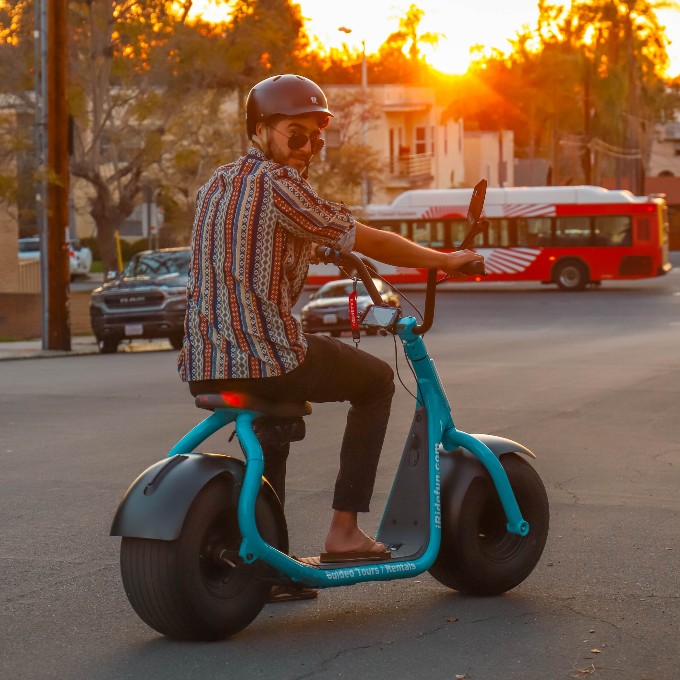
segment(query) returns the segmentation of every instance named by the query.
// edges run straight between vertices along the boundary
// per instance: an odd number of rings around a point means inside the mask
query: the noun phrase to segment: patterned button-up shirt
[[[217,169],[209,181],[199,189],[192,235],[192,258],[188,280],[184,344],[178,358],[178,370],[183,381],[237,378],[252,378],[276,376],[292,370],[303,361],[307,345],[299,323],[291,312],[301,293],[308,272],[311,242],[336,246],[346,252],[353,248],[356,227],[352,216],[346,206],[321,199],[295,169],[267,160],[261,151],[251,147],[247,155]]]

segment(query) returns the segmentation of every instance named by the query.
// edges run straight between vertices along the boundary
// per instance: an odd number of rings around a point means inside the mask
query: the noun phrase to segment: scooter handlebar
[[[342,264],[346,266],[354,268],[358,277],[364,284],[374,304],[379,305],[385,304],[373,281],[363,261],[355,253],[343,253],[330,247],[322,246],[315,247],[315,255],[321,262],[338,265]]]
[[[344,253],[325,246],[316,246],[315,254],[319,261],[330,264],[343,265],[354,268],[358,277],[364,284],[374,304],[380,305],[384,303],[363,261],[355,253]],[[429,269],[426,290],[425,309],[423,322],[413,327],[412,332],[417,335],[421,335],[427,332],[433,324],[437,281],[437,269]],[[484,262],[472,261],[459,270],[466,275],[485,275]]]

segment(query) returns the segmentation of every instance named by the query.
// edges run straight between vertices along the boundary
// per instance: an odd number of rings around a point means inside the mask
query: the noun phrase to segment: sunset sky
[[[415,4],[426,12],[421,27],[422,31],[444,34],[437,48],[428,54],[428,61],[442,72],[461,73],[465,71],[470,60],[470,48],[477,44],[497,48],[505,51],[509,48],[508,39],[512,39],[523,24],[534,26],[538,13],[536,0],[467,0],[455,3],[451,0],[416,0]],[[308,34],[319,39],[322,45],[340,47],[344,42],[353,47],[360,48],[362,40],[366,41],[367,52],[374,52],[390,33],[398,27],[398,20],[415,0],[297,0],[307,21]],[[680,75],[680,10],[659,10],[656,15],[667,28],[667,34],[672,43],[668,50],[671,61],[670,75]],[[204,11],[206,18],[210,18],[210,11],[201,9],[210,5],[210,0],[193,0],[196,11]],[[352,29],[352,34],[338,32],[340,25]]]

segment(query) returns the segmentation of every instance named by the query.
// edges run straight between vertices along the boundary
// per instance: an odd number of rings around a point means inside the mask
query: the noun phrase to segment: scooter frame
[[[376,538],[389,546],[393,556],[390,560],[311,565],[285,554],[263,540],[256,526],[255,508],[264,468],[263,451],[251,425],[262,413],[236,408],[219,408],[192,429],[170,450],[168,457],[192,454],[204,440],[232,422],[247,461],[238,499],[238,523],[242,539],[238,555],[244,564],[250,564],[260,559],[270,565],[284,577],[295,583],[321,588],[356,584],[360,582],[387,580],[412,577],[429,569],[436,561],[441,541],[441,493],[440,452],[469,452],[481,462],[491,477],[506,516],[508,532],[521,536],[529,535],[530,527],[523,517],[499,456],[511,452],[520,452],[535,458],[530,450],[514,441],[490,435],[472,435],[457,429],[454,424],[450,405],[432,360],[429,356],[422,337],[423,329],[412,316],[398,319],[393,330],[402,342],[417,379],[416,413]],[[365,283],[376,305],[382,302],[361,262],[356,256],[350,256]],[[427,493],[427,508],[411,499],[419,490]],[[435,285],[433,271],[427,287]],[[419,455],[424,447],[428,455]]]

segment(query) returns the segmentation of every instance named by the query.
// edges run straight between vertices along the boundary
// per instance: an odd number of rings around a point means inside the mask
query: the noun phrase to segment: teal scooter
[[[124,588],[134,610],[150,627],[171,638],[201,641],[224,639],[245,628],[261,612],[273,585],[328,588],[365,582],[409,578],[427,571],[443,585],[469,594],[496,595],[511,589],[528,577],[540,559],[549,531],[549,507],[544,485],[528,460],[536,457],[527,447],[506,438],[484,434],[469,435],[455,427],[449,402],[422,338],[433,322],[437,271],[429,272],[423,323],[410,316],[401,316],[399,308],[385,306],[360,258],[319,247],[319,258],[355,270],[374,300],[361,321],[366,327],[399,337],[417,380],[415,413],[376,538],[390,548],[390,559],[335,563],[290,556],[286,521],[280,502],[264,475],[263,451],[252,427],[260,417],[280,419],[283,430],[291,431],[312,409],[308,403],[275,403],[236,393],[198,395],[195,405],[213,412],[180,440],[164,459],[148,468],[133,483],[120,503],[110,534],[122,537],[120,562]],[[196,452],[203,441],[231,423],[246,461],[228,455]],[[474,189],[468,215],[472,229],[461,248],[485,227],[481,218],[486,183],[482,182]],[[479,269],[471,268],[467,273],[480,275]]]

